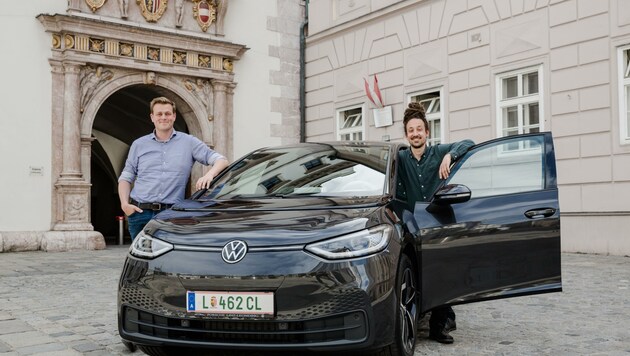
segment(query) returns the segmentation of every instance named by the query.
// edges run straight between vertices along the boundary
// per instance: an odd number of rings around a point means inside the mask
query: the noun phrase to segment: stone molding
[[[100,233],[92,231],[75,231],[71,232],[49,231],[20,231],[18,232],[0,232],[0,253],[5,252],[18,252],[42,250],[49,252],[59,252],[73,250],[97,250],[104,249],[106,246]]]
[[[231,75],[232,62],[239,59],[247,49],[246,46],[195,35],[168,31],[158,28],[147,28],[124,22],[108,21],[97,19],[87,21],[82,16],[57,14],[53,15],[40,14],[37,18],[51,35],[51,48],[54,52],[61,52],[66,60],[74,57],[87,62],[85,54],[99,55],[115,61],[117,66],[126,66],[137,69],[145,64],[168,64],[180,69],[207,70],[213,72],[214,76],[221,75],[228,80]]]

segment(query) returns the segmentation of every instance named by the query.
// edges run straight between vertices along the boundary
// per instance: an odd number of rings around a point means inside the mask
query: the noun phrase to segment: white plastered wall
[[[0,231],[44,231],[50,229],[51,215],[51,127],[51,68],[48,62],[50,57],[51,37],[44,30],[36,16],[41,13],[65,13],[67,0],[31,0],[11,2],[11,6],[4,6],[0,14],[0,42],[3,54],[0,58],[0,77],[2,81],[0,88],[0,102],[3,112],[0,116],[1,138],[0,143],[0,169],[2,173],[0,183]]]
[[[276,1],[230,1],[225,21],[226,40],[236,43],[243,43],[249,48],[239,60],[235,62],[234,68],[236,87],[234,91],[233,143],[234,160],[259,147],[281,144],[280,137],[272,137],[270,124],[281,124],[281,113],[271,112],[271,102],[270,97],[279,97],[281,93],[281,87],[270,84],[270,72],[280,70],[280,59],[269,56],[270,46],[279,46],[278,34],[267,30],[269,17],[277,17]]]

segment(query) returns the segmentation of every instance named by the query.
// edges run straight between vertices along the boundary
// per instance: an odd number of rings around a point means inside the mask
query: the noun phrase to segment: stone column
[[[213,80],[212,83],[214,94],[214,113],[213,138],[214,150],[220,153],[230,160],[232,160],[231,153],[231,149],[228,145],[229,126],[228,125],[228,102],[227,98],[228,82]]]
[[[233,152],[234,147],[233,140],[234,136],[233,123],[233,114],[234,108],[233,103],[234,89],[237,85],[234,83],[230,83],[227,87],[227,116],[226,114],[227,122],[227,130],[228,138],[227,143],[229,152],[229,156],[227,156],[230,162],[239,157],[233,157],[234,151]]]
[[[83,177],[86,182],[91,182],[91,146],[95,138],[91,137],[81,137],[81,142],[80,159],[81,169]],[[92,222],[91,221],[91,205],[90,203],[92,198],[90,189],[88,192],[88,206],[87,204],[88,212],[88,221]],[[90,186],[91,189],[91,183]]]
[[[80,105],[80,86],[79,73],[83,64],[67,61],[63,63],[64,73],[63,108],[63,116],[62,171],[55,185],[56,205],[52,231],[44,233],[41,244],[41,249],[48,251],[62,251],[74,249],[101,249],[106,247],[102,234],[93,230],[89,217],[89,211],[90,203],[89,196],[91,184],[84,179],[81,168],[81,151],[82,147],[80,133],[81,116]]]
[[[80,150],[81,146],[80,131],[81,107],[80,98],[81,98],[79,72],[82,66],[77,63],[66,63],[64,65],[65,76],[64,83],[63,128],[63,158],[61,179],[68,181],[83,180],[80,163]]]

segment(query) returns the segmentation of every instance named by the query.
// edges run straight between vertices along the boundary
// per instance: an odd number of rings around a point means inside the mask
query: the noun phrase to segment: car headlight
[[[133,256],[145,258],[154,258],[159,256],[173,249],[173,245],[160,240],[153,237],[147,234],[142,230],[136,237],[133,241],[130,248],[130,252]]]
[[[391,227],[387,225],[381,225],[375,227],[332,239],[311,244],[306,246],[306,250],[318,256],[328,259],[343,259],[354,258],[369,255],[381,251],[387,246],[391,232]]]

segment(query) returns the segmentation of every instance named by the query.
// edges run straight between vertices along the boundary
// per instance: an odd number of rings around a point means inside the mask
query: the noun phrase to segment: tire
[[[396,317],[395,340],[392,344],[387,347],[382,354],[396,356],[413,356],[414,352],[417,334],[417,325],[419,318],[419,298],[417,286],[417,271],[407,255],[402,255],[399,262],[396,280],[396,294],[397,304]]]
[[[140,350],[146,354],[152,356],[171,356],[187,354],[182,350],[177,350],[173,348],[154,346],[149,346],[137,345]]]
[[[134,352],[138,349],[137,348],[135,344],[131,342],[126,340],[122,340],[122,342],[127,349],[129,351],[133,353]]]

